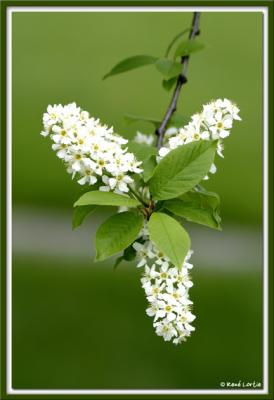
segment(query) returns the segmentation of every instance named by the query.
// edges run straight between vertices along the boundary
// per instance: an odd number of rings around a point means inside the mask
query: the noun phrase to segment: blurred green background
[[[14,232],[13,253],[13,387],[20,388],[218,388],[221,381],[262,381],[261,288],[262,163],[262,13],[202,13],[200,41],[206,44],[205,49],[191,57],[187,84],[183,88],[178,110],[188,116],[201,109],[202,104],[219,97],[226,97],[235,101],[241,110],[242,123],[235,123],[231,136],[226,140],[225,158],[217,160],[218,173],[206,183],[206,187],[219,193],[222,201],[223,233],[213,233],[202,227],[196,229],[189,227],[195,247],[193,278],[195,284],[190,296],[195,301],[196,331],[186,343],[179,347],[166,343],[154,334],[151,321],[145,314],[145,298],[139,282],[141,272],[131,264],[124,264],[114,273],[111,263],[91,265],[92,246],[90,237],[103,217],[99,214],[86,223],[86,227],[72,234],[70,226],[71,208],[80,193],[80,186],[71,179],[51,149],[50,142],[40,136],[42,115],[48,104],[75,102],[123,135],[131,138],[137,130],[152,132],[149,124],[126,125],[123,118],[126,113],[158,118],[163,116],[171,95],[162,89],[160,75],[152,65],[102,82],[102,77],[116,63],[126,57],[137,54],[163,55],[171,38],[191,23],[192,13],[175,13],[50,13],[13,13],[12,22],[13,135],[12,146]]]

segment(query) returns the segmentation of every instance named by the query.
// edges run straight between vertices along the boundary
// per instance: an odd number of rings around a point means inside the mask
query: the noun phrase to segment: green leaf
[[[130,246],[124,250],[123,255],[117,258],[116,260],[113,268],[116,269],[122,261],[127,261],[129,262],[134,260],[136,256],[136,250],[131,246]]]
[[[176,267],[181,268],[188,251],[190,247],[190,239],[187,232],[185,230],[175,219],[163,213],[156,212],[151,215],[148,224],[150,238],[159,249],[161,251],[167,256]]]
[[[112,192],[95,191],[91,191],[86,193],[78,199],[74,205],[75,206],[93,205],[116,206],[136,207],[141,204],[136,200],[124,195],[117,194]]]
[[[180,43],[176,49],[174,56],[174,60],[175,59],[180,56],[181,57],[183,57],[189,55],[194,52],[200,51],[201,50],[205,47],[204,44],[196,40],[187,40],[189,41],[184,41]]]
[[[179,112],[174,112],[168,123],[167,127],[175,127],[180,128],[187,124],[189,122],[189,118],[185,116],[178,113]]]
[[[219,197],[216,193],[203,191],[205,192],[192,191],[187,193],[179,198],[168,200],[162,203],[162,207],[181,217],[182,217],[189,221],[197,223],[216,229],[221,230],[221,226],[220,225],[221,219],[219,215],[219,209],[220,201]]]
[[[104,74],[103,80],[111,76],[126,72],[134,69],[142,67],[147,65],[154,64],[157,60],[157,58],[149,55],[137,55],[125,59],[120,62],[113,67],[110,72],[108,72],[105,76]]]
[[[175,84],[176,84],[177,80],[177,76],[167,80],[165,78],[162,82],[162,84],[163,88],[167,91],[170,91]]]
[[[156,147],[148,145],[144,143],[138,143],[133,141],[129,141],[127,145],[128,149],[128,151],[133,153],[135,155],[136,159],[140,161],[144,161],[146,160],[153,155],[157,155],[157,151]]]
[[[168,80],[179,75],[182,69],[182,65],[178,62],[176,62],[166,58],[161,58],[160,60],[159,58],[155,64],[155,65],[158,71],[164,76],[166,80]]]
[[[138,122],[142,121],[143,122],[147,122],[152,124],[157,128],[161,123],[161,121],[157,119],[146,117],[138,116],[130,114],[125,114],[124,117],[125,122],[128,124],[136,122]]]
[[[202,204],[204,204],[204,202],[207,202],[210,207],[211,205],[213,212],[213,213],[217,223],[220,224],[222,219],[221,220],[220,213],[220,198],[218,194],[214,192],[208,191],[200,185],[197,185],[196,187],[196,191],[205,199]]]
[[[156,157],[157,156],[153,155],[152,156],[145,160],[142,165],[143,171],[143,179],[145,183],[151,178],[157,165],[156,158]]]
[[[143,225],[143,218],[139,213],[135,212],[126,211],[121,213],[116,214],[107,219],[98,229],[96,233],[96,261],[100,261],[105,259],[123,250],[133,243],[136,239]]]
[[[83,206],[74,208],[73,212],[72,223],[72,228],[73,230],[80,226],[84,220],[87,215],[92,213],[96,210],[97,206],[95,205],[91,205],[87,206]]]
[[[129,262],[134,260],[136,256],[136,250],[131,246],[130,246],[124,250],[123,256],[125,260]]]
[[[208,172],[214,160],[216,145],[216,141],[205,141],[201,140],[180,146],[169,153],[161,160],[156,168],[152,177],[149,182],[149,188],[152,195],[155,200],[168,200],[179,196],[190,190],[201,181]]]
[[[183,35],[191,30],[192,29],[188,28],[186,29],[185,29],[176,35],[172,40],[168,46],[165,54],[165,57],[168,57],[170,51],[173,46],[178,39],[183,36]]]

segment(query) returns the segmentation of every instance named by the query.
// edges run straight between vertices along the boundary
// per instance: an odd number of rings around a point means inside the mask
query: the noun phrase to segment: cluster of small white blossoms
[[[239,116],[239,108],[228,99],[219,99],[208,104],[204,105],[201,113],[193,115],[189,124],[179,129],[173,127],[167,130],[165,134],[166,141],[163,146],[159,151],[159,159],[160,159],[179,146],[195,141],[204,140],[218,140],[217,149],[217,154],[223,158],[223,139],[230,135],[230,131],[233,125],[233,120],[242,120]],[[210,170],[211,174],[216,172],[216,166],[213,163]],[[204,179],[208,179],[207,175]]]
[[[145,226],[140,237],[142,243],[137,241],[133,245],[139,261],[136,267],[144,267],[145,271],[141,280],[142,286],[145,291],[149,306],[146,311],[147,315],[154,318],[153,325],[158,336],[162,336],[165,341],[173,341],[174,344],[179,344],[186,340],[195,329],[191,324],[196,317],[191,313],[192,302],[189,298],[188,291],[193,285],[188,272],[193,266],[189,261],[193,251],[188,252],[181,269],[176,268],[164,254],[158,250],[156,246],[149,240],[147,228]]]
[[[127,152],[127,148],[124,147],[128,141],[120,136],[113,133],[113,129],[101,124],[99,119],[92,118],[87,111],[84,111],[74,103],[63,106],[61,104],[47,107],[47,111],[43,116],[43,120],[44,130],[40,133],[44,136],[50,135],[53,142],[52,148],[56,153],[58,157],[64,161],[67,167],[67,171],[71,174],[73,179],[77,175],[79,185],[87,184],[92,185],[98,181],[103,184],[98,189],[106,192],[112,190],[117,193],[128,192],[129,190],[128,185],[133,183],[132,172],[137,174],[142,173],[141,164],[132,153]]]

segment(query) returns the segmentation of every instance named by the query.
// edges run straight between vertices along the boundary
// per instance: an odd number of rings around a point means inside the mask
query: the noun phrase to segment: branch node
[[[165,131],[168,124],[172,115],[176,109],[178,100],[182,86],[187,82],[186,74],[187,72],[189,59],[189,55],[181,57],[182,70],[179,76],[178,75],[176,86],[173,93],[170,103],[163,119],[160,125],[155,132],[157,136],[157,149],[161,149],[164,138]],[[199,23],[200,16],[200,12],[194,12],[192,22],[192,24],[189,36],[189,40],[194,40],[196,36],[200,34]]]
[[[183,84],[187,83],[187,79],[185,75],[181,74],[180,74],[178,78],[180,83]]]

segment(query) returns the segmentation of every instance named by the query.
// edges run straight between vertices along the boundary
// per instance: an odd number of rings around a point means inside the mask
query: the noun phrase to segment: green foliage
[[[84,220],[86,216],[92,213],[96,210],[97,206],[95,205],[90,205],[86,206],[81,206],[74,208],[73,212],[72,223],[72,228],[73,230],[80,226]]]
[[[138,116],[127,114],[123,117],[128,124],[132,123],[141,122],[147,122],[151,124],[157,129],[160,125],[161,124],[161,120],[153,118]],[[181,127],[186,124],[189,120],[189,118],[176,112],[174,112],[169,121],[167,125],[167,128],[173,126],[177,127]],[[176,84],[177,79],[178,78],[172,78]],[[168,82],[170,81],[166,81],[164,82]]]
[[[128,151],[133,153],[137,159],[137,160],[141,161],[145,161],[146,160],[153,155],[157,155],[157,151],[156,147],[151,146],[144,143],[137,143],[133,141],[129,141],[127,145],[128,149]]]
[[[201,181],[208,172],[214,160],[216,146],[216,142],[212,141],[197,141],[179,147],[173,150],[163,158],[155,169],[154,173],[149,182],[150,191],[154,199],[159,200],[168,200],[179,196],[189,191]]]
[[[182,67],[181,63],[165,58],[161,58],[156,61],[155,65],[158,71],[163,75],[166,80],[170,80],[171,78],[176,77],[180,74]]]
[[[96,233],[96,261],[100,261],[105,259],[123,250],[133,243],[136,239],[142,227],[143,223],[143,217],[136,212],[127,211],[120,213],[116,214],[107,219],[98,229]]]
[[[91,191],[86,193],[77,200],[74,206],[94,205],[113,206],[117,206],[136,207],[141,204],[138,201],[138,200],[130,198],[127,196],[111,192],[95,191]]]
[[[150,238],[161,251],[170,259],[173,264],[180,269],[185,258],[190,247],[190,239],[187,233],[181,225],[174,219],[166,214],[158,212],[154,212],[148,221],[148,226]]]
[[[169,44],[166,51],[165,56],[165,57],[169,57],[168,56],[173,46],[179,38],[183,36],[183,35],[191,30],[192,29],[189,28],[185,29],[177,34],[172,40]]]
[[[144,161],[143,162],[142,166],[143,170],[143,179],[145,183],[149,181],[149,180],[152,176],[157,165],[156,158],[156,157],[157,156],[153,155]]]
[[[99,206],[112,206],[139,207],[139,210],[128,211],[116,214],[107,219],[98,229],[96,235],[96,261],[103,260],[121,251],[124,253],[115,261],[114,269],[123,261],[132,261],[136,256],[136,252],[131,244],[136,240],[143,225],[143,217],[139,211],[148,217],[148,225],[150,238],[164,255],[168,257],[175,266],[181,268],[190,246],[190,240],[187,233],[177,220],[173,218],[173,214],[191,221],[220,230],[221,219],[219,215],[220,201],[218,195],[197,186],[208,172],[214,160],[216,149],[216,141],[197,141],[174,149],[157,164],[156,159],[158,152],[157,148],[149,145],[129,141],[127,145],[128,151],[133,153],[138,161],[142,161],[143,173],[134,178],[137,189],[147,183],[152,197],[146,209],[140,209],[143,203],[124,194],[119,194],[95,190],[84,193],[74,204],[73,229],[81,225],[85,217]],[[148,55],[138,55],[127,58],[119,62],[105,75],[103,79],[148,65],[154,64],[163,77],[162,85],[165,90],[169,91],[175,86],[182,69],[182,63],[175,60],[179,57],[185,57],[204,48],[202,43],[192,40],[180,41],[175,50],[173,60],[167,58],[174,45],[190,29],[185,29],[174,37],[168,46],[164,58],[158,58]],[[124,119],[128,124],[141,121],[150,123],[158,130],[162,120],[127,114]],[[188,122],[188,118],[175,111],[167,123],[167,128],[173,127],[180,128]]]
[[[180,43],[177,47],[174,54],[174,59],[175,59],[180,56],[181,57],[183,57],[191,54],[192,53],[202,50],[205,47],[204,44],[196,40],[188,40]]]
[[[189,118],[177,112],[174,112],[170,119],[169,124],[168,122],[167,128],[171,127],[175,127],[180,128],[185,125],[189,122]]]
[[[113,67],[110,72],[108,72],[105,76],[104,74],[103,80],[111,76],[126,72],[131,70],[155,63],[157,59],[158,58],[148,55],[137,55],[125,59],[120,62]]]
[[[187,220],[193,222],[197,223],[216,229],[221,230],[221,224],[220,226],[221,219],[219,213],[220,205],[220,201],[219,197],[216,193],[210,192],[204,190],[202,191],[192,191],[187,193],[183,195],[178,198],[165,201],[162,205],[162,208],[165,208],[178,216],[183,217]]]
[[[131,114],[125,114],[124,117],[125,122],[129,124],[131,123],[140,122],[147,122],[152,124],[157,128],[161,123],[161,121],[157,119],[145,117],[133,115]]]
[[[113,268],[116,269],[122,261],[127,261],[129,262],[134,260],[136,256],[136,250],[131,246],[130,246],[126,248],[121,256],[116,259],[115,263]]]
[[[173,88],[177,81],[177,76],[176,76],[172,78],[167,80],[168,79],[164,79],[162,82],[162,84],[163,88],[167,91],[169,91]]]
[[[221,220],[220,213],[220,198],[218,194],[214,192],[208,191],[203,187],[201,185],[197,185],[196,189],[202,198],[204,198],[204,202],[202,204],[203,208],[206,201],[212,209],[213,210],[214,218],[215,218],[217,223],[220,224],[222,219]]]

